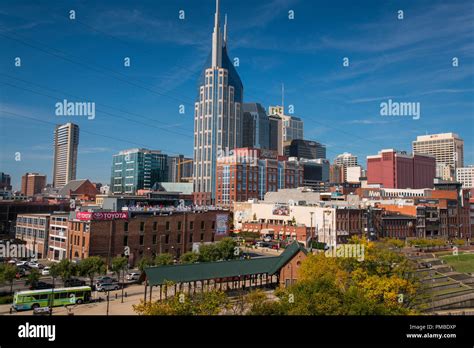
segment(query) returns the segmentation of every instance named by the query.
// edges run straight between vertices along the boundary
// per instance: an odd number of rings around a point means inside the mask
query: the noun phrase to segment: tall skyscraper
[[[436,163],[449,165],[454,169],[464,166],[464,142],[456,133],[444,133],[440,134],[417,136],[417,140],[412,142],[412,152],[416,154],[429,154],[435,156],[436,160]]]
[[[53,187],[60,188],[65,185],[70,181],[76,179],[77,155],[79,139],[79,126],[72,123],[65,124],[56,126],[54,137],[54,154],[53,177]]]
[[[303,122],[300,118],[294,116],[284,115],[284,106],[269,106],[269,115],[276,115],[282,119],[281,125],[282,129],[281,134],[282,138],[281,142],[281,146],[278,151],[279,151],[279,155],[283,155],[284,151],[284,146],[289,144],[292,140],[297,139],[304,139]]]
[[[10,191],[12,190],[11,181],[11,176],[8,174],[1,172],[0,173],[0,190],[5,191]]]
[[[212,39],[212,50],[199,81],[198,97],[195,104],[194,119],[194,167],[193,171],[194,199],[197,204],[211,204],[215,201],[216,179],[216,165],[217,157],[229,151],[242,146],[242,127],[243,119],[242,114],[243,86],[239,76],[227,53],[227,16],[225,20],[223,35],[220,28],[219,0],[216,0],[216,9]]]
[[[279,152],[283,147],[283,135],[282,123],[282,119],[277,115],[269,115],[269,148],[278,152],[280,156],[284,154]]]
[[[257,148],[262,149],[270,149],[270,136],[269,119],[264,108],[258,103],[243,103],[243,147]]]
[[[41,193],[46,186],[46,175],[41,175],[37,173],[27,173],[22,176],[21,187],[21,193],[27,196],[32,196]]]
[[[113,156],[113,160],[111,180],[111,187],[112,193],[117,194],[125,193],[130,194],[134,194],[141,189],[148,190],[152,189],[155,183],[168,181],[168,155],[160,153],[162,151],[135,148],[135,149],[124,150]]]

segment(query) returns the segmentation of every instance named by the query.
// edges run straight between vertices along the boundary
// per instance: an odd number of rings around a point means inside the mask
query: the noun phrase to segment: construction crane
[[[193,160],[191,159],[182,161],[181,158],[178,158],[178,179],[177,177],[178,182],[181,182],[181,167],[183,164],[193,162]]]

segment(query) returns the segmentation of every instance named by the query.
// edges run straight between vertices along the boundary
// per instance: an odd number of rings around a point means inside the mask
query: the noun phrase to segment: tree
[[[199,261],[199,254],[191,251],[189,252],[187,252],[181,255],[180,260],[180,261],[182,264],[186,264],[195,263]]]
[[[199,248],[199,261],[202,262],[208,262],[217,261],[222,258],[221,257],[220,251],[218,249],[216,245],[217,244],[201,244]]]
[[[199,293],[189,296],[182,293],[165,300],[144,303],[142,299],[138,305],[133,305],[134,311],[140,315],[218,315],[227,308],[229,301],[226,295],[222,291],[214,290],[209,292]]]
[[[247,294],[244,300],[246,305],[248,309],[246,314],[251,315],[276,315],[280,314],[280,309],[278,305],[274,301],[270,301],[265,293],[261,289],[257,289]]]
[[[67,259],[62,259],[57,265],[58,274],[59,276],[62,280],[64,282],[74,276],[78,274],[78,268],[76,264]]]
[[[5,279],[3,280],[10,283],[10,293],[13,294],[13,281],[16,277],[16,275],[18,271],[17,267],[14,265],[8,264],[4,266],[3,270],[3,274],[2,278]]]
[[[83,260],[79,263],[79,273],[83,276],[87,276],[90,280],[90,286],[93,287],[93,281],[94,277],[98,274],[103,274],[106,269],[104,261],[101,257],[97,256],[93,256],[87,258]]]
[[[40,278],[40,274],[38,270],[34,268],[32,268],[27,278],[26,284],[29,284],[33,286],[33,287],[36,285]]]
[[[124,288],[124,275],[125,271],[128,267],[128,259],[125,257],[115,257],[112,261],[112,268],[113,272],[117,274],[118,279],[120,279],[120,274],[122,277],[122,296],[121,301],[123,304]]]
[[[138,267],[141,272],[143,272],[145,268],[150,267],[155,265],[155,260],[148,256],[145,256],[140,259],[138,263]]]
[[[350,243],[359,245],[363,253],[364,258],[362,262],[356,258],[342,257],[328,257],[323,253],[308,256],[302,263],[299,272],[299,279],[297,283],[287,288],[279,289],[275,292],[278,301],[269,302],[257,297],[250,308],[250,314],[268,313],[294,315],[399,315],[416,314],[417,310],[414,304],[420,302],[420,296],[421,283],[415,276],[415,267],[412,262],[399,253],[387,243],[375,243],[359,238],[353,238]]]
[[[217,250],[219,251],[220,257],[221,259],[225,260],[229,260],[237,258],[240,256],[240,251],[237,246],[237,242],[234,239],[230,238],[223,238],[222,240],[217,243]]]
[[[157,255],[155,259],[155,264],[156,266],[169,265],[173,264],[173,257],[171,254],[167,253],[164,253]]]

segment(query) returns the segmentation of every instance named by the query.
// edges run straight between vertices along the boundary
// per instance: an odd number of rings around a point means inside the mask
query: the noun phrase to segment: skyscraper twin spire
[[[222,48],[226,46],[227,38],[227,15],[225,15],[224,26],[223,38],[220,31],[220,11],[219,0],[216,0],[216,4],[215,21],[213,34],[212,47],[212,67],[222,67]]]

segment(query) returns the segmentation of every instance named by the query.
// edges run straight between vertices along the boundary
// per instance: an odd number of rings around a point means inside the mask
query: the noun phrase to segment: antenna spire
[[[222,35],[221,37],[219,18],[220,13],[219,4],[219,0],[216,0],[216,1],[215,24],[212,39],[212,66],[215,67],[220,67],[222,64]]]
[[[223,43],[225,47],[227,43],[227,14],[225,14],[224,24],[224,28],[223,41],[224,41]]]

